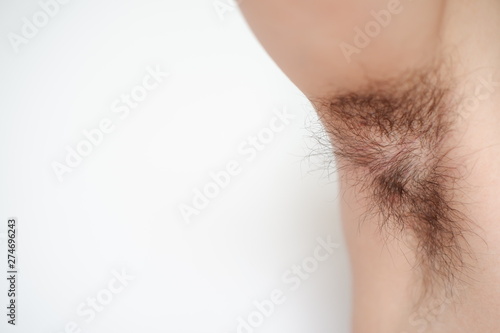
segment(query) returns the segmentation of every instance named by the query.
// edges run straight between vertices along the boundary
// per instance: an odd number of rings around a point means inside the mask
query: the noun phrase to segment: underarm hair
[[[457,116],[459,99],[454,96],[454,88],[449,76],[440,74],[440,67],[409,72],[394,79],[384,80],[372,80],[363,87],[354,91],[338,91],[324,98],[311,99],[331,140],[340,175],[348,179],[369,204],[362,220],[375,219],[382,234],[411,239],[409,246],[415,253],[415,267],[419,270],[425,294],[439,285],[450,288],[457,277],[467,270],[466,259],[469,254],[467,243],[464,236],[471,223],[458,199],[463,172],[452,156],[455,148],[450,144]]]

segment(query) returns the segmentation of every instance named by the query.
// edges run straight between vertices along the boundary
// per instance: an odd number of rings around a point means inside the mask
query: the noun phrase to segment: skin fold
[[[344,233],[349,249],[353,279],[352,331],[356,333],[497,332],[500,321],[500,96],[500,2],[491,0],[385,0],[244,0],[239,5],[248,23],[266,50],[284,72],[309,99],[316,109],[331,140],[341,183],[341,207]]]

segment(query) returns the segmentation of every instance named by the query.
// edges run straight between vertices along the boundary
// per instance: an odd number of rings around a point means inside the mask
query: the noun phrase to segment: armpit
[[[470,255],[463,235],[471,222],[467,217],[456,195],[460,189],[463,172],[452,156],[454,148],[452,138],[459,100],[455,95],[452,81],[434,69],[415,71],[402,75],[397,79],[372,81],[356,91],[336,92],[330,96],[312,101],[330,137],[341,176],[347,178],[365,195],[370,205],[366,210],[365,218],[377,221],[380,232],[388,235],[402,232],[415,241],[409,245],[415,252],[425,292],[439,286],[451,286],[451,282],[466,269],[465,258]]]

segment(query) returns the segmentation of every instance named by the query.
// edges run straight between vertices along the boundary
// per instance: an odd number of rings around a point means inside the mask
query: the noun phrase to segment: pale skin
[[[456,83],[454,92],[462,97],[461,103],[455,106],[454,132],[446,137],[444,144],[455,148],[450,156],[454,163],[463,167],[462,190],[453,195],[461,202],[464,211],[474,224],[468,226],[475,235],[467,235],[465,239],[474,257],[463,283],[453,288],[458,289],[453,298],[443,297],[437,290],[432,298],[417,306],[418,277],[413,260],[413,249],[400,237],[388,238],[378,231],[376,221],[367,220],[360,226],[366,202],[361,190],[349,181],[348,170],[343,170],[341,210],[345,236],[349,248],[353,278],[352,333],[417,333],[498,332],[500,324],[500,48],[500,1],[488,0],[369,0],[245,0],[240,3],[241,10],[258,39],[277,64],[299,89],[310,99],[322,98],[341,90],[356,91],[368,79],[391,79],[408,70],[428,65],[438,56],[448,62],[447,73]],[[357,52],[346,52],[345,43],[355,47],[356,26],[364,30],[367,23],[374,20],[372,13],[387,10],[392,13],[390,21],[371,37],[367,46],[359,47]]]

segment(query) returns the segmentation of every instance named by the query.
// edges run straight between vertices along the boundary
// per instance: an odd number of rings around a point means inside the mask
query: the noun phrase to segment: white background
[[[326,177],[328,170],[321,170],[322,157],[309,159],[319,149],[311,137],[318,126],[313,109],[261,48],[237,10],[217,11],[212,0],[145,0],[71,1],[63,6],[38,33],[15,51],[9,39],[9,33],[21,34],[23,16],[30,19],[41,10],[38,1],[2,1],[0,7],[0,178],[0,276],[1,332],[65,333],[65,326],[72,321],[78,324],[78,332],[164,332],[237,333],[237,317],[247,317],[255,308],[252,302],[266,299],[275,288],[285,293],[286,299],[254,332],[320,333],[349,331],[350,297],[349,268],[338,215],[338,199],[335,176]],[[188,225],[179,212],[179,204],[191,204],[194,190],[210,182],[210,172],[219,172],[231,159],[239,161],[242,170]],[[7,324],[6,242],[5,237],[7,219],[13,215],[19,219],[18,261],[19,265],[17,327]],[[95,129],[103,118],[112,119],[115,129],[60,183],[51,167],[54,162],[64,163],[67,146],[74,147],[85,138],[81,131]],[[171,75],[123,120],[110,109],[113,102],[142,81],[148,67],[159,67]],[[317,237],[330,238],[341,245],[295,292],[281,278],[288,269],[313,254]],[[296,116],[250,163],[238,151],[239,145],[268,126],[276,111],[285,108]],[[77,307],[109,286],[114,272],[124,270],[135,278],[88,322],[76,313]]]

